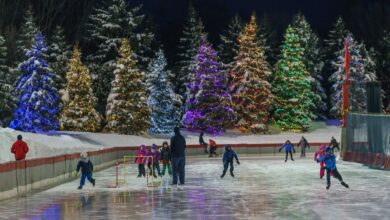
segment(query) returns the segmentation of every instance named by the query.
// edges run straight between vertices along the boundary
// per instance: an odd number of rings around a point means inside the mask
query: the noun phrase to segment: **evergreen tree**
[[[271,86],[268,80],[271,73],[264,54],[264,48],[259,46],[260,45],[256,42],[257,26],[255,15],[251,17],[239,39],[240,45],[240,50],[238,55],[235,59],[235,63],[232,71],[232,84],[231,88],[234,108],[237,113],[238,120],[237,125],[242,132],[268,132],[268,124],[269,114],[273,97],[271,93]]]
[[[8,67],[6,61],[7,53],[7,49],[5,45],[5,40],[0,34],[0,127],[9,123],[9,121],[12,115],[12,111],[15,107],[16,101],[13,95],[13,89],[14,91],[12,84],[13,83],[11,75],[11,68]]]
[[[369,76],[365,72],[366,62],[361,54],[360,47],[353,39],[350,34],[347,38],[349,42],[350,63],[349,74],[349,79],[351,83],[349,87],[350,95],[350,110],[355,111],[364,112],[366,109],[366,99],[367,99],[365,87],[364,82],[369,81]],[[330,114],[332,117],[339,118],[341,117],[342,101],[342,85],[344,80],[345,72],[345,50],[341,49],[337,54],[337,59],[333,62],[334,68],[338,70],[331,75],[330,80],[333,84],[331,90],[332,93],[331,98],[331,105]]]
[[[106,116],[108,122],[107,127],[110,131],[125,134],[136,134],[144,132],[148,128],[150,127],[149,121],[150,111],[147,105],[147,98],[145,80],[145,74],[136,67],[136,62],[132,57],[132,53],[128,39],[123,39],[120,49],[120,55],[115,64],[115,68],[114,72],[115,78],[111,84],[111,91],[108,97]]]
[[[149,71],[147,77],[147,81],[150,94],[148,100],[148,105],[151,111],[151,115],[150,119],[152,127],[150,129],[151,132],[156,133],[172,133],[173,129],[180,124],[181,111],[182,103],[180,97],[174,93],[173,86],[169,80],[169,76],[170,72],[166,70],[167,62],[164,55],[163,51],[160,49],[157,53],[155,59],[151,63],[149,67]]]
[[[185,114],[183,121],[184,126],[205,130],[217,134],[225,130],[229,126],[231,125],[234,118],[234,112],[231,106],[231,97],[227,90],[226,74],[221,69],[221,65],[218,61],[217,53],[207,41],[205,35],[201,41],[197,56],[197,67],[194,74],[194,79],[188,86],[191,96],[189,96],[187,101],[189,108]]]
[[[294,17],[292,26],[296,29],[298,34],[299,42],[304,51],[302,58],[307,70],[311,76],[314,80],[312,85],[314,93],[314,99],[312,100],[316,107],[316,109],[314,113],[316,117],[312,119],[318,118],[326,119],[327,105],[326,101],[327,97],[325,90],[323,87],[324,79],[322,76],[322,70],[324,65],[323,58],[323,54],[321,50],[319,37],[313,31],[303,15],[299,14]]]
[[[46,51],[47,56],[47,60],[49,65],[53,72],[56,76],[55,81],[55,85],[58,90],[64,89],[65,83],[65,75],[67,71],[67,64],[69,60],[71,53],[69,45],[66,42],[64,32],[60,26],[56,26],[49,41],[48,48],[47,53]]]
[[[272,29],[271,23],[267,15],[264,14],[260,19],[258,26],[257,38],[258,43],[261,43],[258,45],[264,47],[264,53],[266,58],[268,62],[272,65],[277,61],[276,51],[277,45],[277,34],[273,28]]]
[[[218,48],[220,60],[225,64],[226,64],[227,69],[231,69],[233,64],[234,58],[238,55],[240,46],[239,43],[238,39],[243,28],[243,23],[241,19],[238,15],[235,15],[230,22],[227,29],[224,33],[220,35],[221,43]]]
[[[189,83],[192,78],[192,74],[195,70],[197,50],[199,46],[201,35],[203,32],[203,25],[196,12],[192,5],[190,3],[188,14],[184,24],[182,35],[179,40],[177,61],[175,69],[175,81],[176,93],[180,94],[186,100],[186,84]]]
[[[379,61],[379,66],[378,77],[381,82],[381,85],[385,95],[384,99],[386,107],[390,109],[390,57],[390,30],[384,32],[383,38],[381,42],[380,43],[380,56],[377,56],[381,59]]]
[[[60,121],[62,130],[81,131],[87,131],[92,132],[96,131],[100,128],[101,116],[97,112],[94,107],[96,100],[93,94],[91,77],[88,69],[81,61],[81,52],[76,45],[73,50],[72,56],[68,63],[67,67],[65,93],[63,98],[64,102],[64,106],[61,114]]]
[[[284,40],[282,48],[281,57],[276,66],[273,83],[273,92],[275,96],[274,117],[276,124],[284,130],[296,131],[297,132],[307,131],[310,125],[309,123],[314,116],[312,112],[315,107],[313,101],[312,83],[313,79],[307,71],[304,63],[303,62],[303,54],[304,50],[300,45],[299,33],[294,27],[289,26],[284,37]]]
[[[27,50],[26,54],[29,58],[19,65],[22,72],[18,79],[16,88],[19,100],[17,109],[14,113],[14,118],[9,127],[19,130],[31,132],[39,132],[56,130],[59,128],[58,117],[59,112],[58,105],[58,92],[55,87],[53,78],[54,76],[49,70],[47,63],[42,57],[42,53],[47,49],[43,34],[39,32],[35,39],[35,43],[31,50]]]

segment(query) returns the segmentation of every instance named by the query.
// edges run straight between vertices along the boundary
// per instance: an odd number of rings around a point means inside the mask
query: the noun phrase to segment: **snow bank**
[[[59,132],[53,135],[38,134],[22,132],[7,128],[0,128],[0,163],[14,160],[14,156],[10,152],[10,148],[16,139],[17,134],[21,134],[30,147],[30,151],[27,156],[28,159],[51,156],[83,151],[84,150],[96,150],[116,146],[138,146],[142,144],[149,145],[153,143],[160,144],[164,141],[169,141],[169,136],[156,136],[146,135],[140,136],[81,132]],[[328,126],[322,125],[321,127],[311,132],[305,133],[299,133],[283,132],[279,134],[271,135],[254,134],[248,135],[244,135],[234,131],[229,131],[222,136],[212,136],[205,134],[204,138],[206,142],[210,137],[219,144],[229,143],[233,144],[248,143],[281,143],[288,139],[293,142],[298,142],[303,134],[309,142],[329,142],[332,136],[339,140],[342,128],[334,126]],[[183,135],[186,137],[187,144],[198,144],[198,137],[199,133],[182,130]]]

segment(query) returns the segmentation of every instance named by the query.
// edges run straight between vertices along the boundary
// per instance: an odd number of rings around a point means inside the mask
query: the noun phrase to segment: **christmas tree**
[[[13,83],[11,75],[11,69],[7,66],[6,61],[7,53],[7,49],[5,46],[5,40],[0,34],[0,127],[9,123],[9,121],[12,115],[12,111],[15,107],[16,101],[17,101],[14,97],[12,93],[14,89],[12,85]]]
[[[197,50],[199,46],[201,35],[203,32],[203,25],[198,16],[195,10],[190,3],[188,14],[184,24],[184,28],[181,36],[179,40],[177,61],[175,69],[175,81],[176,93],[180,94],[186,100],[186,84],[194,77],[190,74],[195,70]]]
[[[19,130],[33,132],[40,132],[56,130],[59,128],[58,117],[59,112],[58,107],[58,92],[54,86],[53,74],[49,72],[48,66],[45,60],[42,59],[42,54],[47,48],[45,43],[43,33],[38,33],[35,39],[35,43],[31,50],[27,50],[26,54],[29,58],[19,65],[21,73],[16,84],[16,89],[18,92],[18,106],[14,114],[14,118],[9,127]]]
[[[225,73],[221,71],[221,65],[218,61],[217,53],[207,41],[205,36],[203,35],[197,56],[197,68],[196,68],[193,81],[188,86],[189,93],[190,95],[187,100],[189,108],[186,112],[183,121],[183,125],[192,128],[196,128],[219,134],[219,133],[224,131],[228,126],[232,125],[232,121],[234,120],[234,112],[231,106],[231,98],[228,92],[227,93],[226,77]]]
[[[151,113],[150,119],[152,127],[150,129],[151,132],[156,133],[172,133],[173,129],[180,124],[181,111],[182,103],[180,97],[174,93],[172,84],[169,80],[169,71],[166,70],[167,62],[164,55],[163,51],[160,49],[157,53],[155,59],[151,62],[147,76],[147,82],[150,94],[149,93],[148,103]]]
[[[234,57],[238,56],[240,46],[239,43],[238,39],[243,29],[243,23],[241,19],[238,15],[235,15],[228,25],[228,28],[224,33],[220,35],[221,43],[218,48],[219,54],[219,56],[224,64],[226,64],[227,69],[231,69],[233,64]]]
[[[100,128],[101,116],[97,112],[94,107],[96,99],[93,95],[91,77],[88,69],[81,61],[81,53],[77,46],[74,46],[72,57],[69,61],[68,66],[68,70],[66,74],[66,80],[65,93],[63,98],[64,104],[60,119],[62,130],[81,131],[89,131],[91,132],[96,131]]]
[[[303,49],[300,45],[298,32],[294,27],[289,26],[284,37],[284,41],[282,47],[281,58],[276,65],[273,82],[273,92],[275,96],[274,117],[276,124],[284,130],[288,130],[298,132],[307,131],[310,125],[309,123],[314,116],[312,112],[315,107],[313,101],[312,83],[313,79],[307,71],[303,61]]]
[[[327,97],[325,89],[323,87],[324,79],[322,75],[322,70],[324,65],[323,58],[323,54],[321,50],[319,37],[315,34],[308,23],[303,15],[299,14],[294,17],[292,26],[296,29],[298,34],[299,42],[304,51],[302,58],[307,70],[311,76],[314,80],[312,85],[314,93],[313,100],[312,100],[316,107],[315,111],[314,113],[316,117],[312,119],[318,118],[325,119],[327,112],[327,105],[326,101]]]
[[[108,97],[106,116],[108,122],[107,127],[110,131],[125,134],[138,134],[143,132],[150,127],[149,121],[150,111],[147,105],[147,98],[145,80],[145,74],[136,67],[136,62],[132,57],[132,53],[128,39],[122,39],[122,43],[120,49],[120,55],[115,64],[115,68],[114,72],[115,78],[111,84],[111,91]]]
[[[232,83],[231,88],[234,108],[237,113],[238,120],[237,125],[242,132],[268,132],[268,124],[269,114],[273,97],[271,91],[271,86],[268,80],[271,73],[264,54],[264,48],[260,47],[256,41],[257,25],[255,16],[251,16],[250,20],[239,39],[240,45],[240,50],[238,55],[235,59],[235,63],[232,72]]]

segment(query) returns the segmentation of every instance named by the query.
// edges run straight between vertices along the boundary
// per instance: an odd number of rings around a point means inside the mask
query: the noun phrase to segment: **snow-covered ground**
[[[145,135],[141,136],[98,133],[76,132],[59,132],[51,135],[28,133],[18,131],[8,128],[0,128],[0,163],[14,160],[14,156],[10,152],[10,148],[16,139],[17,134],[21,134],[30,147],[30,151],[27,156],[27,159],[35,158],[58,155],[86,150],[94,150],[117,146],[138,146],[142,144],[149,145],[153,143],[160,144],[164,141],[169,140],[169,136],[157,136]],[[230,144],[249,143],[281,143],[288,139],[294,142],[298,142],[303,134],[309,142],[328,142],[333,135],[338,141],[341,133],[341,128],[334,126],[325,126],[325,123],[316,122],[317,129],[311,132],[305,133],[298,133],[284,132],[277,134],[270,135],[256,134],[246,135],[233,131],[229,131],[221,136],[211,136],[206,134],[203,138],[207,141],[209,137],[213,139],[219,144],[230,143]],[[199,133],[182,130],[183,135],[186,137],[187,144],[198,144],[198,139]]]
[[[268,157],[261,157],[250,159],[238,155],[242,164],[235,167],[235,178],[230,177],[229,172],[223,179],[219,177],[222,171],[221,158],[187,158],[186,165],[186,186],[169,186],[170,179],[167,175],[160,179],[162,184],[155,188],[147,188],[145,178],[136,178],[137,169],[135,164],[128,172],[127,182],[118,189],[108,188],[115,182],[115,167],[94,174],[97,184],[94,189],[89,182],[82,191],[76,190],[80,180],[70,182],[43,192],[24,197],[11,199],[0,203],[0,219],[135,219],[139,220],[148,219],[219,219],[223,220],[238,219],[297,219],[301,220],[324,219],[361,220],[389,219],[390,213],[390,176],[387,171],[373,170],[360,164],[342,161],[337,161],[337,167],[345,182],[349,184],[350,189],[344,188],[339,181],[332,177],[331,189],[325,190],[326,180],[319,178],[319,165],[313,161],[311,154],[307,159],[295,158],[295,162],[284,162],[283,158],[272,159]]]

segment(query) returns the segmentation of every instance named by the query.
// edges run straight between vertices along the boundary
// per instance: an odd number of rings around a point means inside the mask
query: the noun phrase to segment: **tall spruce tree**
[[[259,46],[260,45],[256,42],[257,24],[255,16],[251,16],[250,22],[246,25],[244,30],[239,39],[240,45],[240,50],[238,56],[236,56],[234,65],[232,71],[232,82],[231,89],[234,109],[237,114],[237,125],[242,132],[268,132],[268,126],[269,112],[272,106],[273,96],[271,92],[271,86],[268,80],[271,73],[264,54],[264,48]]]
[[[273,83],[273,92],[275,96],[274,117],[276,124],[284,130],[288,130],[298,132],[307,131],[310,126],[310,120],[314,117],[312,112],[315,107],[313,101],[312,83],[313,79],[307,71],[303,59],[303,54],[304,50],[301,46],[298,32],[294,27],[289,26],[286,31],[282,48],[281,57],[276,66]]]
[[[93,94],[91,77],[88,69],[81,61],[81,53],[78,47],[75,45],[72,56],[68,63],[67,67],[65,92],[63,96],[64,104],[60,119],[61,128],[62,130],[79,131],[87,131],[92,132],[97,131],[100,127],[101,117],[94,107],[96,100]]]
[[[36,36],[34,45],[31,50],[27,50],[26,54],[29,58],[18,66],[21,70],[21,74],[18,79],[16,89],[18,92],[18,106],[14,114],[14,118],[9,127],[19,130],[31,132],[40,132],[56,130],[59,128],[58,115],[59,115],[58,102],[59,97],[58,92],[54,85],[53,75],[49,70],[47,63],[42,57],[42,53],[47,49],[43,34],[39,32]]]
[[[325,89],[323,87],[324,79],[322,71],[324,66],[322,49],[320,46],[320,40],[318,36],[313,31],[310,25],[302,14],[297,14],[293,19],[292,25],[297,31],[300,45],[304,50],[302,58],[307,70],[311,76],[314,80],[312,85],[314,93],[313,100],[312,100],[316,107],[314,114],[315,114],[315,118],[325,119],[327,112],[327,105],[326,101],[327,97]]]
[[[180,124],[181,112],[182,104],[180,96],[179,96],[174,93],[173,86],[169,79],[170,72],[167,69],[167,63],[166,59],[162,50],[160,49],[157,53],[155,59],[151,62],[149,67],[149,71],[147,75],[147,80],[148,88],[149,92],[148,105],[151,111],[150,119],[151,125],[150,131],[154,133],[172,133],[173,129]]]
[[[178,45],[178,51],[177,60],[174,71],[175,75],[175,81],[176,93],[182,96],[185,100],[187,95],[186,94],[187,90],[186,88],[186,84],[189,83],[193,73],[195,69],[197,49],[198,49],[201,37],[204,27],[193,6],[190,4],[187,17],[185,21],[181,37],[180,37]]]
[[[7,49],[5,45],[5,39],[0,34],[0,127],[7,125],[8,125],[9,121],[12,116],[12,111],[15,107],[16,101],[13,94],[14,89],[13,88],[13,81],[11,75],[11,68],[7,66],[6,57],[7,59]]]
[[[277,56],[276,52],[277,46],[277,34],[275,30],[274,30],[268,17],[265,13],[260,19],[258,23],[258,31],[257,35],[258,41],[260,44],[260,46],[263,46],[265,51],[265,56],[268,62],[272,65],[277,62]]]
[[[221,64],[219,63],[217,53],[207,41],[206,36],[202,36],[202,37],[197,56],[197,65],[192,82],[188,86],[189,93],[190,95],[187,100],[189,108],[186,112],[183,121],[183,126],[205,130],[209,132],[218,134],[224,131],[227,127],[231,126],[234,119],[234,112],[231,106],[232,104],[230,95],[227,90],[227,85],[226,74],[221,69]]]
[[[242,30],[243,30],[243,23],[240,17],[236,14],[231,20],[228,26],[227,30],[225,30],[223,34],[220,35],[221,43],[218,47],[219,56],[221,60],[226,67],[226,69],[231,69],[234,61],[234,58],[238,55],[240,47],[239,42],[238,40]]]
[[[111,91],[108,97],[106,116],[108,122],[107,127],[110,131],[125,134],[137,134],[145,132],[150,126],[149,120],[150,112],[147,102],[147,96],[145,80],[145,74],[137,68],[135,59],[133,59],[129,42],[125,37],[122,41],[120,49],[120,54],[114,66],[115,66],[114,73],[115,77],[111,84]]]

